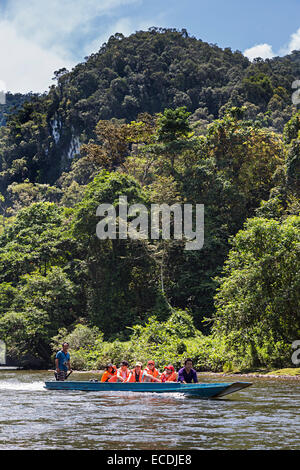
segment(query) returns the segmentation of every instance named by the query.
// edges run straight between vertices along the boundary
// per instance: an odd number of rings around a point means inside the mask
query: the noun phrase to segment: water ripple
[[[103,449],[107,450],[130,449],[149,449],[153,450],[174,449],[180,450],[199,449],[300,449],[300,427],[299,412],[300,406],[299,383],[294,381],[255,379],[253,386],[224,399],[207,401],[194,398],[188,398],[180,394],[164,394],[108,393],[104,396],[96,393],[48,391],[43,388],[44,380],[49,378],[49,374],[44,372],[5,371],[0,374],[0,449]],[[208,376],[207,381],[214,381],[214,377]],[[219,376],[215,381],[221,381]]]

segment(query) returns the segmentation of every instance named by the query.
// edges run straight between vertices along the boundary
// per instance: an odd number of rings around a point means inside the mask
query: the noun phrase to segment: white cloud
[[[289,49],[291,53],[294,50],[299,50],[300,48],[300,27],[295,34],[294,32],[291,36],[291,39],[289,45]]]
[[[74,48],[81,46],[83,59],[86,50],[90,53],[98,50],[103,42],[112,34],[118,31],[127,34],[131,32],[132,26],[129,21],[120,20],[113,27],[105,26],[101,35],[99,37],[99,24],[112,22],[112,17],[118,12],[118,8],[124,6],[141,2],[141,0],[73,0],[25,0],[10,0],[5,7],[1,5],[0,34],[0,80],[6,83],[7,89],[12,92],[20,92],[25,93],[30,91],[39,92],[46,91],[51,84],[54,70],[64,67],[71,69],[79,60],[74,57]],[[119,26],[121,30],[113,29]],[[99,41],[94,40],[98,35]]]
[[[299,50],[300,48],[300,27],[297,31],[290,36],[290,40],[287,46],[284,46],[284,47],[280,49],[280,55],[284,55],[289,54],[293,51],[295,50]]]
[[[0,93],[2,92],[6,93],[7,91],[7,89],[5,81],[1,80],[0,81]]]
[[[8,91],[25,93],[30,91],[39,92],[46,91],[51,83],[51,79],[54,71],[65,66],[72,67],[72,64],[67,62],[53,52],[43,48],[29,39],[20,36],[12,25],[5,21],[0,22],[0,80],[4,82]]]
[[[265,43],[263,44],[259,44],[247,49],[244,51],[244,55],[250,60],[252,60],[259,57],[263,59],[271,58],[275,56],[271,45]]]
[[[59,36],[74,32],[75,27],[85,27],[87,23],[91,21],[98,16],[111,15],[119,7],[141,2],[141,0],[66,0],[63,1],[59,0],[25,0],[10,0],[5,11],[6,19],[12,22],[24,33],[28,33],[42,41],[50,39],[53,41],[58,40],[57,35]]]
[[[260,57],[264,59],[269,58],[276,56],[283,56],[289,54],[295,50],[300,50],[300,27],[295,33],[291,34],[289,42],[284,46],[279,49],[278,53],[274,53],[272,46],[266,43],[263,44],[259,44],[245,50],[243,54],[251,60],[255,58]]]

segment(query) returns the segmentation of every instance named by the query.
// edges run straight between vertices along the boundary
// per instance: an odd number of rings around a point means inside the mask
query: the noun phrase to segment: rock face
[[[56,118],[54,118],[54,119],[50,124],[51,129],[52,133],[52,136],[56,145],[59,141],[61,136],[61,125],[60,121]]]
[[[72,135],[72,136],[69,148],[67,154],[67,156],[68,160],[73,160],[74,157],[80,153],[80,141],[79,137]]]

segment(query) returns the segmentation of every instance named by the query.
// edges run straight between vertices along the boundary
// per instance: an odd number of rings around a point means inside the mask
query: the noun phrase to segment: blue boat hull
[[[94,381],[48,381],[44,383],[47,390],[82,391],[88,391],[105,393],[106,392],[135,392],[142,393],[146,392],[151,393],[181,393],[207,399],[221,397],[238,391],[253,384],[246,382],[222,383],[202,383],[192,384],[170,383],[106,383]]]

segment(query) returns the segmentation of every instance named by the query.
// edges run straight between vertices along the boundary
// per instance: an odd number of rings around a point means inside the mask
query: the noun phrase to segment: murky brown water
[[[292,380],[253,379],[253,386],[220,400],[204,400],[177,395],[114,393],[104,395],[90,392],[76,392],[48,391],[43,388],[45,380],[53,377],[46,371],[31,372],[1,370],[0,378],[0,449],[50,449],[137,450],[142,449],[161,450],[222,449],[300,449],[300,382]],[[202,376],[200,381],[207,382],[235,381],[234,379],[206,376]],[[73,373],[72,380],[87,380],[94,376]]]

